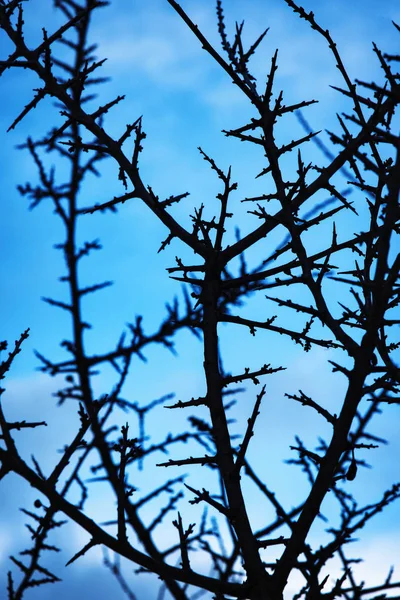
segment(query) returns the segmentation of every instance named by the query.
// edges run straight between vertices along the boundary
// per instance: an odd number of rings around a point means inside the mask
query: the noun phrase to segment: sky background
[[[165,0],[118,2],[96,13],[90,39],[98,43],[97,57],[108,57],[102,72],[113,80],[98,90],[102,103],[121,93],[127,97],[106,119],[106,130],[116,135],[142,114],[146,138],[140,164],[142,178],[162,198],[190,190],[190,195],[172,213],[187,227],[193,206],[204,202],[211,215],[220,184],[198,152],[199,145],[225,170],[230,166],[239,188],[232,201],[243,235],[258,224],[245,213],[250,206],[239,203],[242,198],[267,191],[263,179],[253,180],[264,165],[262,153],[221,134],[221,130],[241,126],[253,115],[248,102],[207,54]],[[50,358],[66,358],[59,341],[70,336],[70,324],[63,313],[41,301],[41,296],[64,299],[65,291],[57,280],[63,273],[63,258],[53,247],[64,235],[51,208],[43,204],[32,213],[16,190],[17,184],[36,181],[36,169],[29,154],[14,149],[28,137],[39,138],[61,119],[50,103],[38,107],[16,130],[6,134],[8,126],[30,98],[37,81],[28,73],[17,70],[4,75],[0,84],[0,107],[2,183],[0,233],[2,295],[0,305],[3,316],[1,338],[13,342],[27,326],[32,331],[6,382],[5,409],[8,419],[47,420],[47,430],[25,432],[17,439],[24,457],[33,453],[49,471],[60,448],[72,438],[77,422],[74,406],[56,408],[52,393],[59,388],[57,381],[38,372],[34,348]],[[301,389],[337,413],[345,383],[331,371],[332,352],[317,348],[306,354],[286,341],[261,331],[256,338],[231,326],[221,332],[224,367],[234,374],[247,366],[284,365],[287,370],[267,378],[267,397],[250,448],[250,456],[261,477],[275,490],[288,510],[300,502],[309,489],[301,470],[283,463],[290,455],[295,432],[313,447],[320,435],[329,436],[329,428],[308,409],[294,404],[283,396]],[[175,263],[175,255],[186,256],[177,242],[160,254],[156,253],[167,232],[144,205],[130,201],[117,214],[93,215],[82,220],[82,240],[99,238],[105,249],[89,258],[82,268],[82,279],[87,285],[110,278],[116,285],[87,299],[85,316],[94,326],[86,340],[89,353],[106,351],[114,347],[127,322],[142,313],[146,332],[152,332],[165,314],[164,303],[180,292],[179,284],[169,279],[165,269]],[[275,90],[283,89],[285,104],[316,98],[320,101],[304,113],[315,130],[336,129],[335,114],[351,107],[330,85],[343,85],[326,42],[280,0],[225,1],[228,35],[233,33],[235,20],[246,19],[244,40],[251,43],[267,26],[271,29],[252,62],[252,70],[262,86],[275,48],[280,48]],[[350,75],[362,80],[379,79],[380,71],[371,41],[387,52],[397,52],[398,36],[390,20],[400,22],[400,9],[396,0],[336,2],[310,0],[302,5],[315,13],[319,23],[330,30]],[[201,345],[186,331],[177,336],[178,359],[157,346],[146,351],[147,364],[134,360],[124,397],[144,403],[173,391],[182,401],[203,394]],[[112,577],[100,567],[102,554],[94,550],[64,572],[62,565],[88,540],[86,534],[68,524],[54,540],[65,550],[54,564],[64,583],[32,590],[27,599],[68,599],[84,584],[98,600],[124,597]],[[398,407],[391,406],[377,421],[372,431],[392,442],[364,458],[376,468],[362,470],[353,484],[362,502],[372,501],[400,477],[398,454],[400,450]],[[362,541],[353,544],[354,554],[366,560],[356,568],[371,584],[382,582],[391,563],[397,568],[400,505],[392,505],[363,531]],[[0,589],[5,590],[5,575],[10,566],[9,555],[26,547],[27,539],[20,507],[31,508],[37,493],[11,475],[0,486]],[[26,2],[26,37],[32,46],[40,40],[42,25],[53,31],[63,20],[48,0]],[[88,180],[81,197],[82,207],[102,202],[124,192],[114,166],[105,162],[101,179]],[[214,2],[194,0],[182,4],[207,38],[219,49]],[[149,426],[159,440],[167,430],[178,432],[186,427],[186,414],[172,414],[161,406],[151,415]],[[99,521],[109,518],[113,500],[103,489],[93,496],[87,510]],[[251,385],[235,407],[236,431],[242,432],[256,396]],[[133,479],[142,494],[167,475],[150,465]],[[304,134],[295,117],[278,124],[278,143],[286,143]],[[263,525],[266,515],[260,508],[260,499],[250,487],[247,491],[250,515],[255,527]],[[248,253],[249,266],[257,264],[283,238],[279,235]],[[248,313],[264,318],[275,311],[262,294],[249,302]],[[139,597],[157,597],[152,579],[143,575],[133,583]],[[112,371],[105,369],[93,384],[98,395],[111,390],[115,381]],[[340,222],[339,239],[347,239],[358,226],[348,216]],[[175,539],[170,516],[159,532],[163,543]],[[329,231],[322,230],[309,241],[309,248],[320,247]],[[185,498],[181,508],[188,521],[199,516]],[[327,163],[311,143],[306,152],[321,164]],[[323,526],[317,523],[313,540],[326,540]],[[4,36],[0,38],[1,57],[12,50]],[[199,487],[199,477],[208,477],[197,469],[191,479]],[[173,457],[188,455],[186,447],[174,450]],[[289,599],[298,584],[293,578],[288,589]],[[56,163],[58,177],[62,180],[64,165]],[[169,476],[182,474],[176,468]]]

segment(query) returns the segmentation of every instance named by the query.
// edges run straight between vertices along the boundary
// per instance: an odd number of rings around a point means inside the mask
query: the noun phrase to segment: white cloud
[[[1,526],[0,535],[0,564],[8,560],[9,555],[13,537],[10,532],[6,525],[2,522]]]
[[[160,10],[154,13],[133,15],[131,19],[118,15],[112,19],[112,26],[99,29],[95,35],[100,41],[98,54],[107,59],[106,69],[111,68],[111,73],[114,79],[120,75],[129,76],[131,82],[134,86],[142,73],[153,83],[164,88],[172,87],[176,89],[198,89],[208,75],[212,61],[207,61],[199,43],[194,37],[192,33],[180,20],[178,16]],[[206,16],[199,12],[199,18],[201,22],[205,22]],[[132,32],[132,22],[134,26]]]
[[[354,566],[354,571],[360,580],[365,581],[366,585],[378,585],[383,583],[387,576],[390,566],[394,567],[393,581],[398,581],[400,576],[399,539],[398,535],[394,532],[375,536],[370,538],[360,546],[360,553],[363,557],[363,562]]]

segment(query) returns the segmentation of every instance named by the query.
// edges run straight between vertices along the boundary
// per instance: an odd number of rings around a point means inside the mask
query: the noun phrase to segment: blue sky
[[[243,125],[252,114],[247,102],[207,54],[165,0],[113,2],[94,19],[91,39],[99,44],[98,57],[109,57],[103,71],[113,79],[99,91],[102,103],[123,92],[127,99],[107,117],[106,128],[116,134],[141,114],[147,137],[141,159],[141,178],[163,197],[188,191],[192,193],[173,212],[186,225],[193,206],[203,201],[212,209],[219,183],[197,151],[199,144],[224,169],[232,165],[234,180],[241,184],[233,201],[243,233],[255,226],[240,199],[263,190],[264,181],[253,179],[263,166],[262,153],[223,136],[220,130]],[[0,230],[2,296],[0,300],[3,319],[1,338],[11,342],[28,326],[32,332],[8,379],[5,409],[9,419],[46,419],[50,426],[44,431],[21,434],[21,449],[29,458],[31,444],[49,470],[53,464],[50,449],[56,450],[70,439],[77,420],[72,406],[56,410],[51,395],[57,388],[57,382],[35,371],[38,365],[33,348],[46,355],[64,357],[58,343],[70,334],[68,318],[40,300],[41,296],[62,298],[64,291],[57,279],[63,272],[62,258],[51,246],[61,240],[62,230],[50,208],[43,205],[30,214],[15,185],[36,179],[36,170],[29,155],[14,148],[29,135],[37,139],[60,118],[50,104],[40,106],[14,131],[6,135],[5,131],[38,84],[27,72],[15,71],[2,76],[0,97],[1,161],[3,169]],[[89,285],[103,279],[115,279],[115,285],[87,300],[86,313],[94,327],[87,339],[89,352],[106,351],[116,343],[126,323],[143,313],[145,326],[151,332],[164,314],[164,303],[179,292],[179,285],[168,279],[165,268],[174,265],[175,255],[185,256],[177,243],[160,254],[155,253],[167,233],[147,208],[136,201],[125,205],[117,215],[91,215],[82,222],[82,240],[100,238],[104,249],[85,264],[82,274]],[[311,444],[328,431],[315,415],[283,398],[285,392],[294,393],[300,388],[333,409],[344,389],[342,380],[330,372],[330,352],[318,348],[307,354],[276,337],[259,334],[255,340],[245,332],[225,328],[222,335],[225,365],[232,372],[267,362],[286,365],[287,371],[267,379],[267,397],[249,453],[260,473],[282,497],[287,509],[296,504],[308,490],[302,472],[281,462],[291,457],[289,447],[296,432]],[[335,114],[350,107],[329,85],[341,85],[340,77],[326,43],[280,0],[225,1],[228,30],[232,32],[235,20],[246,19],[245,40],[252,41],[269,25],[270,31],[254,59],[253,70],[262,84],[275,48],[280,48],[276,87],[284,90],[286,104],[314,98],[320,101],[305,113],[314,129],[335,129]],[[367,81],[381,76],[371,42],[393,53],[399,40],[390,20],[400,21],[400,10],[397,0],[336,2],[310,0],[302,5],[315,13],[322,26],[329,27],[351,76]],[[201,346],[185,331],[177,337],[178,359],[156,347],[147,351],[148,363],[135,362],[124,395],[144,403],[171,391],[183,400],[203,393]],[[362,470],[355,483],[362,499],[374,499],[400,475],[394,456],[400,451],[397,407],[390,408],[377,422],[373,432],[387,436],[392,444],[365,458],[378,466],[373,470]],[[393,560],[400,519],[400,506],[392,506],[365,530],[359,552],[369,559],[357,567],[372,583],[381,581]],[[23,520],[17,506],[28,506],[36,496],[31,490],[11,477],[0,487],[0,562],[2,574],[11,566],[7,556],[24,547]],[[117,584],[97,567],[102,556],[94,551],[86,558],[58,574],[65,580],[55,588],[32,590],[31,598],[69,598],[82,580],[98,589],[98,600],[108,598]],[[114,165],[104,163],[104,177],[87,181],[81,205],[105,201],[123,192]],[[60,22],[60,16],[50,8],[50,1],[26,2],[27,39],[33,44],[40,39],[43,23],[51,32]],[[182,4],[205,35],[219,47],[214,2],[193,0]],[[186,415],[165,413],[161,406],[151,419],[156,439],[167,427],[176,432],[185,427]],[[58,541],[65,549],[61,565],[88,539],[72,526]],[[250,414],[255,395],[251,387],[236,407],[237,432]],[[88,507],[95,518],[103,519],[112,501],[103,491]],[[278,127],[283,144],[303,133],[294,117]],[[166,474],[151,467],[139,476],[141,491]],[[94,386],[98,394],[110,391],[114,381],[111,371],[105,369]],[[250,512],[255,526],[264,523],[258,497],[249,493]],[[134,585],[150,598],[154,588],[142,577]],[[253,314],[265,314],[265,300],[249,302]],[[352,220],[340,222],[343,239],[354,230]],[[188,519],[198,518],[186,499],[181,507]],[[249,263],[258,261],[265,247],[249,251]],[[161,534],[165,539],[175,534],[167,523]],[[2,57],[9,50],[7,42],[0,36]],[[324,539],[323,527],[316,527],[315,539]],[[317,158],[315,147],[310,144],[309,155]],[[266,462],[264,458],[273,447],[273,456]],[[63,164],[55,165],[61,178]],[[0,586],[5,590],[5,578],[0,576]],[[197,471],[192,476],[197,479],[204,474]],[[318,246],[322,239],[310,240]],[[293,500],[293,489],[300,495]]]

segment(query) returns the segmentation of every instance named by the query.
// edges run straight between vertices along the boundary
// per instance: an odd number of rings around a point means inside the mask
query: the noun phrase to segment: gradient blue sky
[[[108,101],[121,92],[127,99],[106,118],[107,129],[116,134],[141,114],[147,137],[141,159],[142,178],[162,197],[190,190],[191,194],[173,212],[186,225],[193,206],[202,201],[212,208],[219,184],[197,151],[199,144],[225,170],[231,163],[234,180],[241,182],[234,201],[243,233],[255,225],[238,200],[263,190],[262,178],[255,183],[253,178],[263,167],[262,153],[221,135],[220,130],[243,125],[252,113],[247,102],[164,0],[110,2],[112,6],[97,12],[90,37],[99,44],[98,57],[109,57],[102,72],[113,79],[100,90],[100,101]],[[58,342],[71,334],[66,316],[40,300],[41,295],[62,299],[64,291],[57,279],[63,272],[62,258],[51,246],[61,240],[62,230],[50,208],[43,205],[30,214],[15,185],[36,179],[36,169],[29,155],[14,148],[29,135],[37,139],[60,118],[50,104],[40,106],[14,131],[6,135],[5,131],[38,84],[30,74],[16,70],[5,75],[0,83],[0,124],[3,134],[0,149],[2,180],[0,233],[2,294],[0,300],[3,317],[1,339],[12,341],[28,326],[32,332],[8,379],[5,409],[9,419],[46,419],[50,426],[45,431],[20,434],[22,452],[29,456],[31,443],[47,469],[54,463],[50,453],[69,441],[76,425],[74,407],[55,409],[51,393],[57,389],[57,382],[35,371],[38,364],[33,348],[51,357],[64,356]],[[151,332],[164,314],[164,303],[180,292],[178,284],[168,279],[165,268],[174,264],[174,255],[184,256],[176,243],[160,254],[155,253],[167,233],[145,206],[132,201],[117,214],[87,216],[82,226],[82,239],[100,239],[105,249],[86,261],[83,273],[88,284],[112,278],[116,285],[87,300],[86,315],[95,328],[87,337],[89,352],[103,352],[114,346],[126,323],[143,313],[146,330]],[[330,352],[318,348],[307,354],[276,337],[260,334],[255,339],[233,328],[222,333],[225,367],[232,372],[267,362],[288,367],[287,371],[267,379],[267,397],[250,451],[258,471],[279,494],[288,509],[297,504],[308,490],[302,472],[281,462],[291,456],[289,447],[296,432],[312,444],[329,431],[318,417],[284,398],[284,393],[302,389],[336,412],[344,382],[330,371]],[[329,85],[342,85],[327,44],[280,0],[225,0],[228,31],[232,32],[235,20],[246,19],[245,40],[253,41],[266,26],[271,29],[253,61],[253,71],[262,84],[276,46],[280,50],[275,89],[284,88],[286,104],[314,98],[320,101],[305,113],[315,129],[335,128],[335,113],[351,108]],[[310,0],[302,5],[315,13],[320,23],[331,31],[351,76],[367,81],[381,76],[372,48],[372,40],[385,51],[395,52],[398,38],[390,20],[400,21],[400,8],[397,0],[336,2]],[[147,351],[148,363],[135,362],[124,396],[144,403],[171,391],[183,400],[203,393],[201,346],[186,331],[177,337],[178,360],[157,347]],[[394,481],[400,480],[398,461],[393,459],[400,452],[398,407],[390,407],[375,425],[374,433],[386,435],[392,443],[365,457],[376,469],[361,471],[354,484],[363,500],[372,500]],[[357,567],[370,583],[382,582],[398,548],[400,508],[394,505],[367,527],[358,546],[366,561]],[[0,589],[5,590],[5,574],[11,564],[7,556],[23,548],[26,539],[19,506],[30,508],[36,493],[10,476],[0,487]],[[84,584],[98,600],[124,597],[111,577],[98,568],[102,553],[94,552],[59,574],[64,583],[33,590],[27,599],[69,598]],[[27,38],[33,44],[40,39],[42,25],[53,31],[61,21],[50,0],[30,0],[26,5]],[[81,205],[104,201],[123,192],[114,165],[104,163],[104,177],[87,183]],[[182,4],[206,36],[219,47],[213,1],[190,0]],[[168,414],[161,408],[151,417],[156,439],[167,428],[177,432],[185,427],[185,414]],[[64,564],[88,538],[71,525],[57,540],[66,549],[58,564]],[[109,518],[112,499],[100,491],[88,507],[93,518]],[[251,387],[235,408],[240,432],[255,399]],[[278,129],[283,143],[303,134],[295,118],[288,118]],[[165,475],[149,465],[136,484],[143,491]],[[152,582],[142,575],[134,584],[140,597],[157,597]],[[112,371],[105,369],[96,382],[96,393],[108,392],[114,383]],[[258,496],[249,494],[250,513],[256,527],[264,522]],[[189,521],[199,517],[186,499],[181,508]],[[351,219],[340,222],[342,239],[354,231]],[[250,302],[254,314],[265,315],[265,300]],[[167,522],[159,535],[173,540],[174,531]],[[260,247],[249,252],[249,263],[259,261]],[[324,540],[323,526],[317,525],[314,539]],[[2,57],[10,49],[7,41],[0,37]],[[197,484],[201,473],[197,471],[192,474]],[[310,145],[310,156],[317,157],[315,148]],[[297,585],[293,579],[288,598]],[[322,238],[310,240],[318,247]],[[61,178],[63,165],[56,164]],[[174,454],[185,455],[185,447]]]

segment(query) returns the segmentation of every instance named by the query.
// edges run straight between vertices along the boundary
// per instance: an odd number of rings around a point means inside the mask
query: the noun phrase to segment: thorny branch
[[[139,116],[115,139],[105,128],[106,115],[125,99],[122,94],[89,112],[84,107],[96,98],[86,90],[106,80],[96,75],[105,60],[97,60],[88,41],[92,14],[107,3],[94,0],[55,0],[54,4],[65,16],[65,24],[52,34],[43,29],[42,42],[32,49],[26,40],[22,2],[0,0],[0,26],[15,49],[0,64],[0,74],[17,67],[35,72],[42,85],[8,128],[13,130],[36,106],[50,98],[56,99],[63,121],[36,142],[29,137],[25,145],[38,169],[38,185],[19,185],[19,190],[33,208],[44,202],[50,204],[64,227],[64,239],[55,247],[63,253],[67,272],[59,279],[68,285],[68,299],[42,298],[50,305],[64,310],[71,320],[71,338],[61,342],[69,357],[59,362],[37,353],[44,372],[66,381],[56,394],[59,404],[79,402],[80,428],[47,477],[33,455],[33,469],[21,458],[15,438],[23,429],[44,426],[45,421],[7,421],[6,399],[0,405],[0,480],[14,472],[45,496],[24,512],[36,525],[28,525],[33,546],[25,551],[27,562],[11,557],[22,576],[17,585],[10,571],[7,590],[9,600],[21,600],[30,588],[59,580],[41,561],[46,552],[60,550],[46,541],[52,530],[61,526],[56,513],[62,513],[86,531],[90,540],[68,561],[68,565],[99,545],[143,570],[155,573],[173,598],[187,600],[192,586],[221,600],[227,596],[255,600],[281,600],[291,573],[298,571],[305,582],[294,597],[315,600],[342,597],[353,600],[379,592],[382,598],[400,586],[390,575],[377,587],[359,582],[345,546],[378,513],[400,497],[400,484],[396,483],[375,500],[360,507],[353,490],[359,468],[367,466],[363,454],[386,442],[369,431],[373,418],[390,404],[397,404],[400,375],[395,356],[400,345],[392,333],[398,324],[400,258],[392,253],[399,236],[400,141],[395,124],[400,102],[400,74],[393,70],[400,58],[373,47],[384,81],[352,83],[334,39],[313,14],[291,0],[283,1],[327,42],[344,84],[336,90],[351,102],[352,114],[338,115],[339,132],[329,132],[330,141],[340,149],[334,154],[300,112],[317,102],[306,98],[286,107],[282,92],[274,94],[279,52],[275,52],[261,89],[250,69],[251,60],[267,34],[268,28],[245,50],[242,21],[230,40],[221,0],[217,0],[217,24],[224,55],[220,55],[177,1],[166,1],[251,104],[254,115],[249,122],[223,133],[262,151],[266,165],[255,177],[265,182],[262,193],[242,200],[257,204],[249,213],[259,224],[230,244],[230,222],[242,217],[232,209],[232,193],[239,189],[230,167],[225,170],[203,149],[199,152],[223,185],[212,218],[206,218],[205,204],[193,209],[191,230],[182,226],[169,209],[190,194],[181,190],[162,201],[139,173],[139,158],[143,150],[145,117]],[[81,285],[81,261],[102,247],[98,240],[78,242],[78,225],[93,212],[115,212],[131,200],[143,202],[168,230],[159,252],[178,240],[199,262],[187,264],[180,258],[168,270],[172,278],[183,283],[183,303],[175,297],[159,327],[146,334],[142,316],[137,316],[110,351],[89,355],[84,334],[92,325],[83,317],[85,296],[108,288],[110,280]],[[335,413],[305,392],[285,392],[286,397],[312,410],[330,431],[313,451],[296,435],[295,458],[287,462],[300,466],[306,475],[310,491],[289,511],[251,464],[251,438],[258,435],[256,423],[264,395],[268,401],[268,385],[264,383],[239,437],[234,432],[230,397],[240,391],[231,386],[250,380],[254,385],[289,366],[276,366],[275,340],[277,333],[309,352],[313,346],[327,348],[333,370],[346,378],[346,391]],[[187,327],[203,345],[205,393],[164,405],[172,393],[145,404],[125,398],[123,393],[134,359],[146,360],[145,350],[157,344],[175,353],[176,334]],[[268,340],[262,350],[261,368],[246,367],[232,374],[223,369],[220,338],[221,323],[234,324]],[[138,498],[138,483],[153,454],[170,452],[187,443],[189,452],[156,464],[161,467],[191,466],[197,472],[211,471],[213,489],[184,482],[184,475],[155,483],[152,490]],[[97,162],[114,160],[124,192],[91,206],[85,201],[83,183],[88,174],[100,175]],[[145,417],[161,408],[195,410],[187,430],[152,442]],[[116,501],[110,520],[99,525],[85,513],[87,499],[98,482],[107,482]],[[336,500],[341,524],[327,529],[331,541],[317,545],[311,531],[328,493]],[[243,481],[251,482],[273,515],[259,531],[253,527]],[[218,518],[204,514],[200,524],[183,525],[183,484],[190,493],[190,504],[205,504]],[[307,134],[277,143],[276,120],[296,114]],[[112,365],[117,379],[113,389],[96,399],[93,384],[95,368]],[[249,296],[274,286],[279,296],[265,296],[263,318],[247,314],[245,302]],[[45,150],[69,164],[69,176],[61,185],[42,159]],[[175,542],[164,550],[156,533],[177,508]],[[136,598],[117,559],[112,564],[106,554],[105,562],[129,599]],[[120,410],[137,418],[137,436],[126,420],[116,440],[113,420]],[[303,162],[308,142],[317,144],[329,164]],[[0,367],[0,379],[8,372],[28,334],[26,330]],[[342,239],[340,224],[349,213],[359,229],[350,238]],[[330,235],[321,235],[321,249],[308,249],[309,235],[329,225]],[[277,232],[283,235],[283,243],[268,256],[264,242]],[[207,558],[211,575],[197,572],[194,559],[196,550]],[[262,261],[249,269],[243,253],[256,245]],[[334,557],[339,558],[344,571],[333,580],[326,574]],[[161,503],[150,521],[141,510],[155,500]],[[266,432],[261,444],[266,461],[273,451]],[[284,157],[297,151],[297,169],[288,169]],[[61,45],[73,53],[70,61],[57,54]],[[282,316],[269,313],[266,300],[278,306]],[[72,485],[81,490],[78,504],[71,500]],[[333,302],[329,291],[336,284],[341,301]],[[350,188],[343,189],[342,174],[349,180]],[[350,189],[358,200],[349,203]],[[141,549],[129,540],[132,533]],[[320,193],[330,196],[321,204]],[[88,467],[95,477],[85,478]],[[357,259],[349,266],[349,253]],[[115,536],[105,529],[114,526]],[[206,410],[206,420],[197,414]]]

